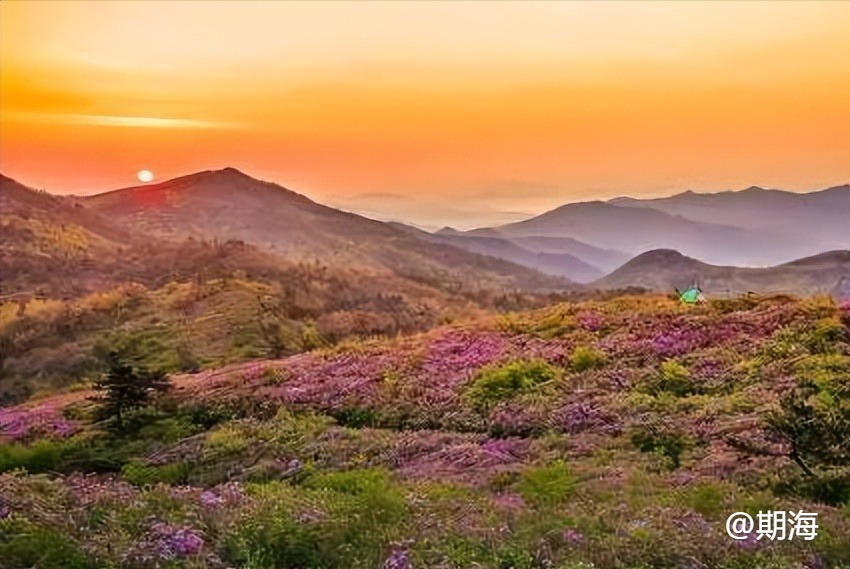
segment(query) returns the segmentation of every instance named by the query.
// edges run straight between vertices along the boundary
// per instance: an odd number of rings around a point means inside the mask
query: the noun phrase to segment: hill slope
[[[762,268],[744,268],[729,266],[717,266],[704,263],[673,250],[662,249],[650,251],[639,255],[608,275],[590,285],[603,289],[615,289],[635,286],[657,291],[672,291],[677,288],[681,289],[696,283],[707,293],[724,294],[734,294],[750,292],[803,294],[829,293],[844,279],[850,278],[850,251],[833,251],[772,267]]]
[[[99,212],[157,236],[172,238],[236,239],[257,245],[293,260],[312,260],[318,257],[332,265],[353,265],[388,271],[433,283],[463,280],[475,287],[530,289],[556,289],[570,285],[567,281],[550,277],[516,264],[472,254],[448,244],[429,243],[391,225],[325,206],[275,184],[259,181],[231,167],[222,170],[200,172],[158,184],[127,188],[85,198],[80,201]]]
[[[335,247],[358,239],[397,237],[397,232],[383,223],[321,205],[300,194],[274,184],[257,180],[233,168],[200,172],[155,184],[131,187],[82,198],[81,202],[111,218],[123,220],[148,232],[166,236],[194,236],[200,238],[237,239],[273,248],[283,253],[305,252],[327,254],[333,253]]]
[[[74,294],[96,285],[91,280],[96,280],[106,272],[97,270],[95,265],[114,259],[116,251],[134,244],[133,234],[125,228],[84,207],[74,203],[70,198],[62,198],[28,188],[7,177],[0,175],[0,272],[2,276],[2,291],[4,295],[27,292]],[[109,264],[107,270],[114,271],[115,267]]]
[[[539,253],[559,254],[566,253],[576,257],[588,264],[598,268],[607,273],[621,265],[631,257],[627,253],[618,250],[596,247],[575,239],[563,237],[525,236],[509,238],[511,241],[526,249]]]
[[[533,253],[561,255],[568,255],[577,259],[588,265],[604,272],[609,272],[629,259],[630,255],[622,251],[597,247],[570,237],[557,236],[527,235],[512,236],[495,228],[483,228],[462,232],[449,228],[444,228],[436,233],[437,235],[461,237],[461,236],[504,240]]]
[[[127,340],[144,348],[143,360],[170,370],[221,364],[274,353],[288,353],[353,337],[406,334],[431,328],[443,321],[479,314],[486,309],[539,306],[545,297],[526,291],[553,291],[570,285],[566,280],[498,259],[475,254],[450,245],[418,239],[394,227],[321,206],[276,186],[261,183],[232,171],[190,176],[154,189],[142,188],[78,200],[36,192],[8,178],[0,179],[0,273],[3,295],[0,299],[1,403],[30,396],[36,389],[60,386],[93,373],[97,364],[92,354],[95,346]],[[245,224],[216,229],[225,218],[229,201]],[[283,246],[259,247],[233,237],[271,238]],[[267,222],[254,227],[247,221],[253,212]],[[301,240],[290,250],[287,238]]]
[[[521,246],[517,242],[495,234],[481,235],[471,232],[460,232],[447,227],[433,234],[402,224],[393,224],[422,240],[454,246],[478,254],[505,260],[534,269],[546,274],[564,277],[579,283],[586,283],[604,276],[604,271],[569,253],[557,251],[555,247],[550,246],[548,251],[537,251]]]
[[[0,549],[3,569],[193,568],[457,569],[792,568],[844,568],[850,563],[850,521],[846,488],[850,464],[829,450],[842,448],[841,428],[850,417],[844,401],[850,367],[850,307],[815,299],[765,298],[687,306],[666,297],[641,296],[550,306],[544,310],[441,327],[425,334],[228,366],[195,374],[175,374],[171,392],[123,418],[133,427],[118,431],[94,409],[87,386],[0,411]],[[756,516],[760,510],[817,512],[818,538],[784,540],[779,548],[750,531],[747,541],[732,541],[724,528],[731,511]],[[787,443],[787,423],[819,433],[794,447]],[[794,459],[813,471],[814,484]]]

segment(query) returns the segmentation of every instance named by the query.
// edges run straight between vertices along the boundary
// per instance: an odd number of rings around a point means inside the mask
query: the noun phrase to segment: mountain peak
[[[245,177],[255,179],[249,175],[233,167],[229,166],[218,170],[213,170],[213,173],[224,175]]]
[[[306,202],[312,202],[305,196],[273,182],[261,180],[233,167],[226,167],[221,169],[200,171],[157,183],[144,185],[135,187],[136,190],[165,190],[172,191],[177,190],[184,191],[191,188],[196,189],[203,189],[207,191],[227,191],[231,196],[234,192],[245,191],[258,191],[263,192],[272,191],[285,194],[291,198]]]
[[[668,263],[684,261],[690,262],[695,260],[673,249],[660,248],[647,251],[636,256],[629,262],[649,262]]]
[[[227,167],[215,170],[205,170],[184,176],[185,178],[192,179],[239,179],[250,180],[259,182],[259,180],[233,167]]]
[[[623,195],[624,196],[618,196],[610,199],[605,202],[612,205],[616,205],[629,204],[638,201],[637,199],[632,197]]]

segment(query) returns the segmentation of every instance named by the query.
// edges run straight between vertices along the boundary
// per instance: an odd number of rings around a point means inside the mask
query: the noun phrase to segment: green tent
[[[698,286],[694,285],[680,292],[677,288],[677,292],[681,301],[688,304],[693,304],[704,300],[704,296]]]

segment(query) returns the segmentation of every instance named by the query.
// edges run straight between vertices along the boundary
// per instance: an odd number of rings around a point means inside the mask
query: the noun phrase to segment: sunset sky
[[[158,2],[4,1],[0,2],[1,82],[0,171],[26,184],[59,193],[91,193],[137,184],[136,172],[149,168],[159,180],[200,170],[231,166],[327,203],[384,218],[408,219],[424,225],[472,226],[510,220],[568,202],[621,195],[656,196],[686,190],[713,191],[759,185],[800,191],[850,182],[850,2],[752,3],[424,3]]]

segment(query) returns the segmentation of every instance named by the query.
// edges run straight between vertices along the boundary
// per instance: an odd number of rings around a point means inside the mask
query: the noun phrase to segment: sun
[[[138,179],[142,182],[145,183],[151,182],[154,178],[153,174],[150,170],[144,169],[138,172],[137,175]]]

